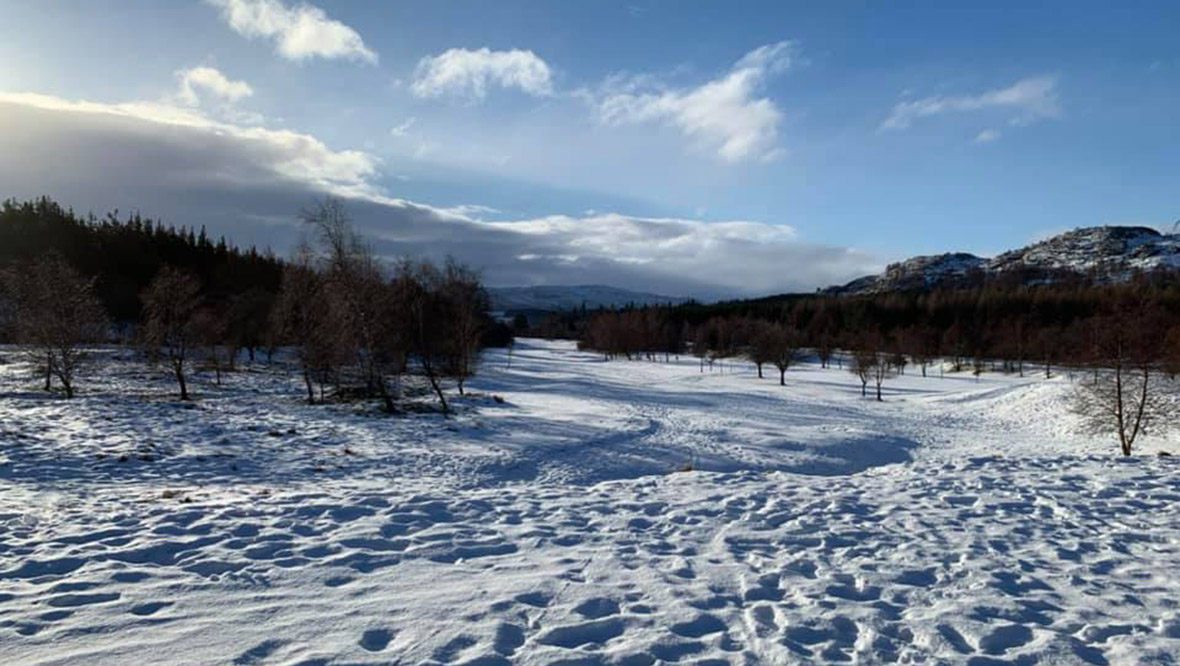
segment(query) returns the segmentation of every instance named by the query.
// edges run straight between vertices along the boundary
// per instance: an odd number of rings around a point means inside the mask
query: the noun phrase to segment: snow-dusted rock
[[[1147,227],[1117,226],[1101,226],[1076,229],[1016,250],[1009,251],[989,259],[966,253],[954,253],[916,257],[888,266],[882,274],[860,278],[840,287],[830,288],[831,293],[862,294],[920,290],[937,287],[976,284],[985,279],[1013,272],[1031,282],[1051,282],[1064,276],[1091,275],[1102,281],[1122,281],[1134,272],[1180,268],[1180,235],[1164,234]]]

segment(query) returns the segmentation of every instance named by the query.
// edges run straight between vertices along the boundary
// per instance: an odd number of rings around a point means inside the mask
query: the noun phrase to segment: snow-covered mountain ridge
[[[683,303],[686,299],[628,290],[604,285],[539,285],[533,286],[489,288],[488,292],[491,298],[493,310],[503,312],[513,310],[532,310],[551,311],[579,309],[584,306],[589,309],[625,306],[631,304],[639,306]]]
[[[1028,282],[1049,282],[1071,275],[1097,274],[1101,279],[1115,281],[1125,279],[1134,271],[1180,268],[1180,234],[1163,234],[1153,228],[1134,226],[1100,226],[1076,229],[991,258],[980,257],[969,253],[952,253],[915,257],[890,265],[879,275],[862,277],[847,284],[829,289],[832,293],[863,294],[924,289],[970,283],[1005,274],[1019,274]]]

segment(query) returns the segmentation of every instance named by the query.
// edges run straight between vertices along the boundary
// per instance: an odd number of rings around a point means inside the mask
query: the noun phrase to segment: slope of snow
[[[0,365],[0,664],[76,664],[651,664],[684,663],[1171,664],[1180,650],[1180,466],[1151,454],[1175,443],[1149,440],[1142,456],[1120,460],[1112,443],[1081,436],[1065,407],[1068,379],[908,375],[887,384],[885,403],[861,399],[853,376],[804,364],[781,387],[739,362],[703,374],[695,363],[606,362],[563,343],[520,341],[511,359],[494,352],[453,420],[429,412],[389,419],[360,406],[303,406],[291,378],[262,364],[229,377],[224,388],[201,384],[193,407],[166,400],[167,382],[129,362],[72,404],[32,392],[22,364]]]

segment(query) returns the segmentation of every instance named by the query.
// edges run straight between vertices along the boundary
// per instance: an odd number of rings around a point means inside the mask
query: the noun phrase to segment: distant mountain
[[[492,309],[499,312],[516,311],[554,311],[578,309],[584,306],[589,309],[605,307],[621,307],[629,304],[644,305],[678,304],[686,301],[687,299],[633,291],[602,285],[582,285],[576,286],[545,285],[541,286],[488,288],[492,303]]]
[[[1152,228],[1132,226],[1102,226],[1076,229],[989,259],[966,253],[953,253],[915,257],[889,266],[879,275],[862,277],[845,285],[828,288],[827,293],[846,294],[870,294],[978,284],[997,277],[1011,277],[1029,283],[1049,283],[1077,276],[1090,276],[1101,281],[1115,282],[1127,279],[1135,271],[1180,268],[1180,234],[1163,234]]]

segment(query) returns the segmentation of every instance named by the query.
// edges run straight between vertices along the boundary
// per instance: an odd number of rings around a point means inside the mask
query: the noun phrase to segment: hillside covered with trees
[[[309,236],[285,262],[268,251],[240,250],[221,238],[214,243],[203,230],[176,228],[139,216],[82,217],[46,198],[25,202],[7,201],[0,205],[0,342],[16,343],[38,368],[46,391],[59,387],[70,398],[93,345],[100,343],[133,344],[149,362],[173,375],[181,400],[188,400],[193,369],[209,370],[219,383],[245,353],[252,361],[260,350],[270,359],[279,348],[293,349],[309,403],[342,398],[376,398],[389,413],[400,409],[402,376],[415,375],[424,379],[445,413],[449,409],[443,382],[463,392],[465,380],[474,373],[483,346],[508,344],[512,332],[489,317],[489,301],[477,271],[449,260],[441,266],[407,257],[391,266],[374,255],[366,239],[351,225],[344,203],[328,197],[300,214]]]

